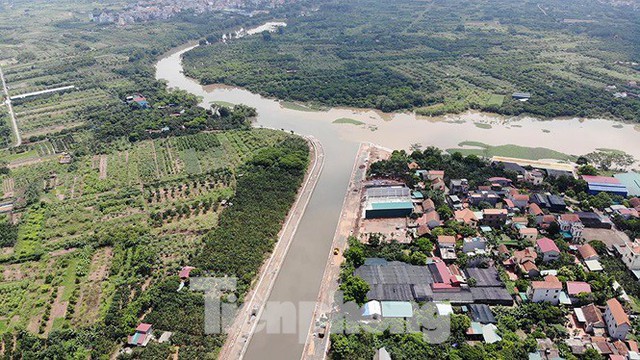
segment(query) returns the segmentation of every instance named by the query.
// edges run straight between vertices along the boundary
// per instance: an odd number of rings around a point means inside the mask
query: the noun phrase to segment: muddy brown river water
[[[279,101],[266,98],[243,89],[225,86],[203,86],[182,74],[181,55],[195,46],[185,46],[168,54],[157,63],[157,78],[166,80],[169,87],[185,90],[203,98],[202,106],[208,107],[214,100],[238,104],[244,104],[257,108],[258,115],[255,125],[294,131],[301,134],[314,136],[322,142],[326,153],[324,169],[272,291],[269,301],[283,301],[295,303],[315,301],[337,223],[357,148],[360,142],[370,142],[392,149],[407,148],[412,144],[431,145],[445,149],[455,147],[462,141],[477,141],[492,145],[515,144],[532,147],[545,147],[569,154],[580,155],[602,148],[620,149],[640,159],[640,134],[632,125],[599,119],[580,120],[574,119],[540,120],[528,117],[508,118],[479,113],[471,113],[432,119],[423,119],[409,113],[383,114],[373,110],[335,108],[324,111],[301,111],[283,107]],[[304,339],[311,323],[311,308],[299,311],[296,332],[288,334],[268,334],[264,331],[257,332],[250,341],[244,359],[276,360],[301,358],[304,345],[300,339]],[[332,123],[341,117],[360,121],[362,125]],[[490,129],[480,128],[473,123],[490,124]]]

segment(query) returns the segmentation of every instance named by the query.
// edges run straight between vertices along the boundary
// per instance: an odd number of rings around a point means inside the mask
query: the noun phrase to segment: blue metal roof
[[[403,201],[401,202],[372,202],[370,205],[370,209],[376,210],[395,209],[413,209],[413,203],[411,202]]]
[[[395,301],[382,301],[381,304],[383,317],[406,318],[413,317],[413,310],[411,302]]]

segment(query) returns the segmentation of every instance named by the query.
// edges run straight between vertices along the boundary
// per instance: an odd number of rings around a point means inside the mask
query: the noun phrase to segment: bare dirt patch
[[[67,254],[73,252],[77,250],[77,248],[71,248],[67,249],[63,249],[51,252],[48,254],[52,257],[55,257]]]
[[[630,240],[628,236],[624,233],[620,231],[616,230],[604,229],[598,229],[588,228],[583,230],[583,236],[586,242],[594,240],[598,240],[603,242],[611,250],[615,244],[621,245]]]
[[[52,329],[55,318],[61,318],[65,316],[68,305],[68,301],[62,302],[62,297],[64,292],[65,286],[59,286],[56,298],[54,302],[51,307],[50,316],[45,329],[45,334],[49,334]]]
[[[92,269],[88,277],[88,281],[101,281],[105,279],[108,273],[111,263],[111,259],[113,255],[112,248],[108,247],[96,252],[92,259],[91,268]]]
[[[99,178],[103,180],[107,178],[107,155],[100,155],[99,166],[99,174],[100,172]]]
[[[21,269],[19,264],[12,264],[14,265],[9,265],[4,268],[3,275],[4,281],[10,282],[13,281],[18,281],[23,279],[27,277]]]

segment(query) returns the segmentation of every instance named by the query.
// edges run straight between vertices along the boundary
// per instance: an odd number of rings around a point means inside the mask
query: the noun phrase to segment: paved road
[[[6,103],[11,120],[13,129],[16,139],[15,147],[20,146],[22,142],[21,136],[19,131],[16,118],[13,109],[7,85],[5,79],[4,74],[0,66],[0,79],[2,83],[3,89],[6,96]]]
[[[279,239],[270,258],[262,267],[259,280],[253,289],[247,295],[247,300],[238,312],[233,323],[227,330],[227,339],[219,355],[219,359],[241,359],[244,355],[263,311],[266,302],[270,295],[282,264],[297,230],[299,222],[305,211],[323,168],[325,155],[322,145],[319,141],[312,137],[307,137],[311,148],[311,165],[295,202],[280,233]]]
[[[372,146],[368,144],[361,144],[356,157],[340,216],[339,222],[334,235],[333,242],[327,261],[315,309],[313,315],[313,320],[309,329],[305,346],[301,359],[324,359],[329,345],[329,321],[321,321],[322,317],[329,316],[333,307],[333,300],[338,287],[338,280],[343,259],[342,255],[347,247],[349,235],[352,235],[360,217],[362,185],[366,177],[366,165],[369,161]],[[327,326],[326,335],[322,338],[317,335],[321,330],[321,326]],[[334,255],[333,250],[339,248],[339,254]]]

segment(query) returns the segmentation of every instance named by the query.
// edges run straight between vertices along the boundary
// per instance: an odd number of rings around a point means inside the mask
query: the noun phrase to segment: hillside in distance
[[[640,14],[635,3],[587,1],[535,1],[481,0],[425,1],[399,0],[392,4],[371,0],[323,1],[315,9],[287,19],[288,26],[278,33],[203,46],[185,55],[185,71],[207,84],[220,83],[241,86],[264,95],[290,100],[379,109],[385,111],[412,109],[423,115],[438,115],[476,109],[511,115],[527,113],[543,117],[565,116],[602,117],[635,120],[640,112],[640,88],[636,87],[640,79]],[[511,100],[513,92],[528,92],[533,96],[526,102]]]

